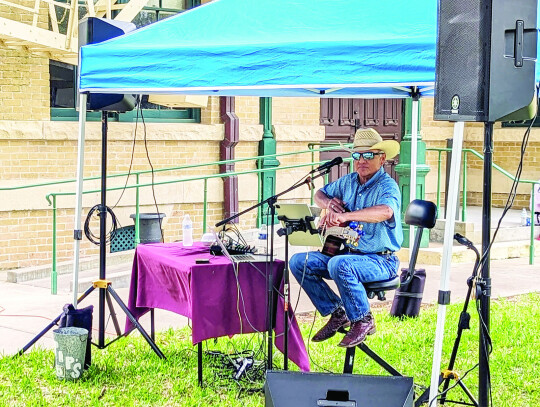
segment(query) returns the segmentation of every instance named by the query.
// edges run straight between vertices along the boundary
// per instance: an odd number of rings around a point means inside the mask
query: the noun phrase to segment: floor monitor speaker
[[[134,23],[95,17],[89,17],[79,21],[78,42],[79,48],[85,45],[99,43],[124,34],[136,29]],[[100,111],[123,112],[131,111],[135,106],[135,99],[134,95],[114,94],[89,93],[87,99],[87,110],[92,111]],[[106,64],[104,64],[104,71],[106,68]]]
[[[369,376],[346,374],[309,373],[285,371],[268,371],[265,386],[265,407],[312,407],[316,406],[323,407],[335,406],[346,407],[412,407],[414,394],[413,387],[413,379],[409,377],[383,376]]]
[[[437,120],[487,122],[531,119],[536,112],[537,102],[535,76],[535,69],[537,53],[537,0],[438,0],[438,31],[437,44],[434,118]]]

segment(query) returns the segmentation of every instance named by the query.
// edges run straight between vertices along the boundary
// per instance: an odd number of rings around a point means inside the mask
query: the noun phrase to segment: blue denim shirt
[[[393,210],[394,216],[389,220],[377,223],[362,223],[365,235],[361,237],[358,243],[358,247],[351,247],[366,253],[374,253],[388,250],[397,252],[401,247],[403,237],[401,219],[401,196],[399,188],[395,181],[381,167],[377,173],[364,184],[360,183],[358,174],[355,172],[348,174],[320,189],[330,198],[338,198],[344,201],[347,209],[353,211],[379,205],[387,205]]]

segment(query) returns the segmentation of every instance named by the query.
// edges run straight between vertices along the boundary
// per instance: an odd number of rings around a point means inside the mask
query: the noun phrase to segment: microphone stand
[[[303,182],[294,185],[287,189],[264,200],[215,224],[215,227],[220,227],[246,213],[265,204],[269,205],[270,211],[271,226],[270,237],[270,261],[266,263],[267,320],[267,329],[268,339],[267,347],[268,351],[267,370],[272,370],[272,366],[273,336],[272,331],[274,319],[273,310],[274,301],[273,292],[274,246],[274,228],[276,211],[275,206],[278,198],[287,193],[298,188],[303,185],[307,185],[310,190],[313,188],[313,180],[323,176],[329,173],[333,164],[323,168],[319,168],[310,172],[310,174],[319,171],[319,174],[314,176],[307,176]],[[284,300],[285,304],[285,313],[284,317],[288,319],[288,296],[289,292],[288,281],[288,270],[284,268],[284,292],[286,296]],[[285,349],[288,342],[284,341],[284,355],[288,355],[288,349]],[[286,331],[284,334],[287,335]]]

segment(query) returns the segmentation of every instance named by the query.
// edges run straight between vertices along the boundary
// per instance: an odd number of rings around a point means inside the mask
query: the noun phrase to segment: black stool
[[[385,301],[385,292],[399,288],[401,284],[406,285],[411,281],[414,276],[416,262],[424,227],[430,229],[434,227],[437,217],[437,207],[433,202],[422,200],[413,200],[408,206],[405,215],[405,223],[409,225],[418,227],[416,233],[407,275],[404,281],[400,284],[400,278],[399,276],[386,280],[367,283],[364,283],[368,298],[373,299],[376,295],[379,301]],[[352,373],[354,364],[355,350],[357,346],[367,355],[393,376],[404,376],[362,342],[355,347],[347,348],[346,353],[343,373]],[[338,332],[347,333],[342,327]]]

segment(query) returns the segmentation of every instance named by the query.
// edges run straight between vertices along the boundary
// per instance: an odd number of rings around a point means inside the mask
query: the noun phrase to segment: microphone
[[[469,247],[470,247],[474,244],[471,241],[462,235],[458,233],[455,233],[454,235],[454,239],[459,243],[462,245]]]
[[[312,171],[311,173],[318,171],[319,172],[326,170],[334,166],[339,165],[343,163],[343,158],[341,157],[337,157],[321,165]]]

